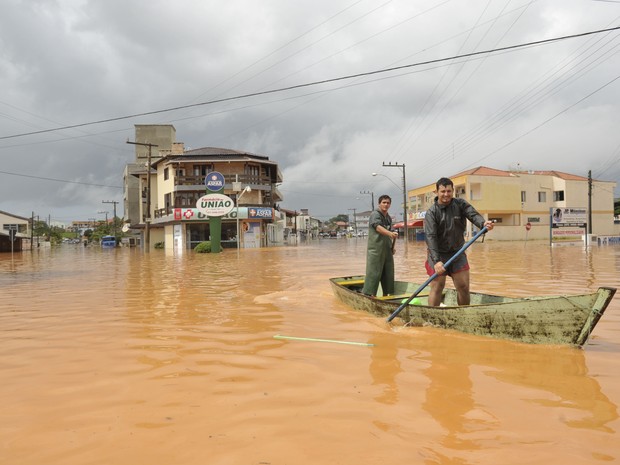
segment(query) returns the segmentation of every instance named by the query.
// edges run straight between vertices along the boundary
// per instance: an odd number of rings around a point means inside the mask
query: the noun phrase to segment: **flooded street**
[[[349,309],[334,298],[327,278],[364,273],[366,242],[361,239],[333,239],[290,247],[175,256],[159,250],[146,254],[134,249],[105,250],[68,245],[56,249],[0,255],[0,396],[3,408],[0,424],[0,463],[14,465],[163,465],[444,464],[567,464],[620,463],[620,297],[615,297],[584,348],[528,345],[465,335],[437,329],[390,326],[384,320]],[[473,291],[516,296],[579,293],[605,286],[620,287],[620,247],[551,247],[545,242],[486,242],[469,248]],[[425,281],[423,243],[411,243],[406,254],[400,241],[395,259],[397,280]],[[368,343],[374,346],[280,339],[277,335]]]

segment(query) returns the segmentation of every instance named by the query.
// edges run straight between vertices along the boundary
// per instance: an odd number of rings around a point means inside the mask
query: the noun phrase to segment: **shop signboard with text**
[[[587,209],[576,207],[552,207],[550,210],[550,238],[551,244],[581,243],[587,241]]]
[[[260,214],[261,216],[250,216],[250,210],[259,210],[257,207],[239,207],[233,209],[225,215],[221,216],[222,220],[229,220],[244,219],[252,218],[255,219],[272,219],[273,215],[273,208],[260,207]],[[197,208],[175,208],[173,211],[173,216],[175,221],[207,221],[210,217]]]

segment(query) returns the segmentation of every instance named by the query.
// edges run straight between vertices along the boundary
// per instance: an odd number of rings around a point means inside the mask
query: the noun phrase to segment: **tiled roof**
[[[562,179],[567,180],[586,181],[589,179],[586,177],[580,176],[562,172],[553,170],[549,170],[547,171],[543,170],[541,171],[535,171],[519,172],[516,174],[531,174],[538,175],[555,176]]]
[[[495,169],[483,166],[480,166],[475,168],[462,172],[452,176],[454,178],[461,176],[468,175],[491,176],[503,176],[507,177],[514,176],[514,174],[510,172],[502,170]]]
[[[222,148],[210,147],[204,147],[195,149],[187,150],[184,153],[184,155],[193,156],[249,156],[255,158],[269,159],[267,157],[248,152],[237,151],[235,150]]]
[[[452,176],[454,178],[461,176],[468,175],[491,176],[503,176],[505,177],[523,175],[539,175],[554,176],[566,180],[587,181],[586,177],[575,175],[554,170],[542,170],[534,171],[536,170],[520,171],[508,171],[500,170],[483,166],[481,166],[462,172]]]

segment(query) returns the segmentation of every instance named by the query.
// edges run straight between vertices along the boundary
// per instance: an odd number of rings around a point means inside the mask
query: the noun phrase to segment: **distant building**
[[[238,240],[241,248],[282,245],[284,225],[280,220],[282,215],[275,207],[283,198],[277,186],[282,182],[282,176],[277,163],[264,156],[246,152],[222,148],[206,147],[186,151],[183,143],[174,141],[174,128],[168,125],[167,140],[160,144],[168,147],[151,153],[151,165],[149,171],[144,163],[144,150],[141,151],[140,162],[125,170],[126,174],[125,190],[126,194],[126,215],[134,230],[144,231],[146,218],[150,218],[149,228],[151,248],[156,242],[164,242],[166,248],[181,250],[194,248],[200,242],[210,240],[211,235],[209,219],[196,208],[197,201],[206,194],[205,177],[215,170],[225,177],[224,193],[235,201],[235,209],[222,218],[221,234],[223,247],[236,247]],[[151,144],[149,128],[136,126],[136,142]],[[132,176],[137,180],[136,184],[129,180]],[[252,190],[243,192],[247,186]],[[148,177],[150,175],[150,193]]]
[[[24,242],[29,242],[31,236],[30,223],[30,219],[12,214],[4,211],[0,211],[0,252],[15,252],[23,250]]]
[[[297,232],[301,233],[303,238],[314,239],[318,238],[319,231],[321,226],[320,220],[311,216],[308,209],[302,209],[298,212],[296,212],[295,219],[295,227]]]
[[[496,221],[496,225],[488,239],[501,240],[544,239],[549,237],[552,208],[587,208],[591,202],[592,234],[609,235],[619,234],[613,220],[614,210],[613,192],[616,186],[615,182],[592,180],[591,191],[589,187],[589,178],[557,171],[504,171],[482,166],[449,177],[454,182],[455,196],[464,198],[474,206],[486,219]],[[435,199],[435,183],[408,191],[408,200],[409,222],[423,219],[426,211]],[[472,225],[468,222],[467,236],[472,236]]]

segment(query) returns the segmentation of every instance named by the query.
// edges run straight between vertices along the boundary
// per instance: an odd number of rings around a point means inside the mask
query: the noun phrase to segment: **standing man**
[[[392,222],[388,212],[391,205],[391,198],[387,195],[381,195],[378,200],[378,208],[371,213],[369,219],[369,232],[367,250],[366,275],[362,292],[365,294],[375,296],[378,289],[379,283],[381,283],[383,295],[394,294],[394,262],[393,258],[395,241],[399,233],[391,231]]]
[[[493,230],[493,222],[485,220],[466,200],[453,197],[454,191],[453,182],[447,178],[440,178],[436,184],[436,197],[433,203],[426,213],[424,221],[425,240],[428,248],[425,266],[429,277],[435,273],[439,274],[430,284],[431,288],[428,301],[430,306],[439,306],[446,280],[446,276],[450,275],[457,291],[457,300],[459,305],[469,305],[470,301],[469,283],[470,279],[469,265],[465,253],[462,254],[449,265],[448,270],[443,265],[465,244],[464,235],[467,220],[471,221],[477,228],[481,229],[486,226],[489,230]]]

